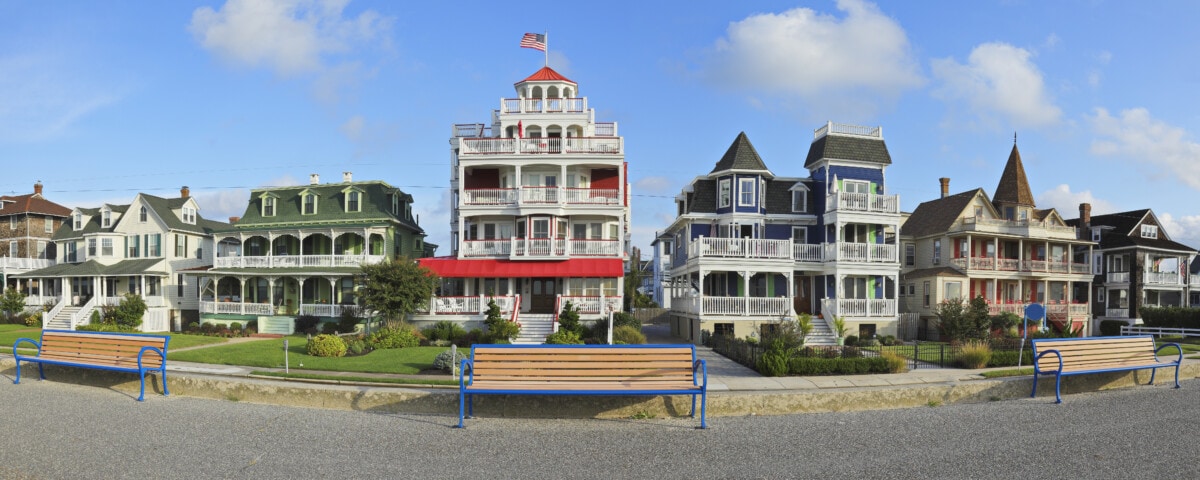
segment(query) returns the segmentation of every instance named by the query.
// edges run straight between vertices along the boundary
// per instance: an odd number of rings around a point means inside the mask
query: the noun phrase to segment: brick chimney
[[[236,224],[240,219],[240,217],[236,216],[230,216],[232,217],[228,217],[229,223],[232,224]]]
[[[941,193],[941,198],[946,198],[949,194],[949,186],[950,178],[946,177],[939,178]]]
[[[35,195],[42,195],[43,190],[43,186],[40,180],[35,183],[33,187],[33,191]]]
[[[182,186],[180,192],[181,199],[182,198],[188,198],[190,195],[190,190],[188,186]]]
[[[1091,203],[1081,203],[1079,206],[1079,219],[1080,235],[1084,238],[1090,238],[1091,222]]]
[[[310,175],[310,183],[311,185],[315,185],[319,184],[319,175],[315,173],[311,174]]]

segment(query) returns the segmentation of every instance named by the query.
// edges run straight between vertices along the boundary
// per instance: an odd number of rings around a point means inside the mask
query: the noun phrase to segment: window
[[[930,293],[930,282],[926,280],[923,284],[923,306],[927,308],[930,307],[931,302]]]
[[[14,258],[18,257],[18,251],[19,247],[17,241],[10,241],[9,246],[9,257]]]
[[[1005,207],[1004,211],[1005,213],[1005,219],[1009,220],[1013,220],[1015,217],[1015,211],[1014,207]]]
[[[139,212],[139,222],[143,223],[147,222],[148,216],[147,208],[145,206],[141,206]]]
[[[265,217],[271,217],[275,216],[276,206],[276,198],[269,196],[264,198],[263,199],[263,210],[262,215]]]
[[[157,277],[145,277],[146,289],[146,296],[157,296],[161,295],[160,291],[161,285],[161,278]]]
[[[92,238],[87,240],[87,253],[88,257],[92,257],[96,256],[97,252],[97,246],[96,239]]]
[[[1091,240],[1094,242],[1100,242],[1101,238],[1101,229],[1097,228],[1092,228],[1091,231]]]
[[[140,237],[137,235],[128,235],[125,240],[126,246],[126,258],[136,258],[140,257]]]
[[[347,212],[360,212],[360,199],[361,193],[353,190],[346,193]]]
[[[1100,253],[1094,253],[1092,262],[1093,270],[1093,275],[1103,275],[1103,255]]]
[[[807,228],[802,226],[792,226],[792,244],[807,244]]]
[[[959,239],[959,247],[958,258],[965,258],[969,257],[969,252],[970,248],[969,242],[965,239]]]
[[[1096,295],[1096,302],[1103,304],[1105,301],[1105,297],[1106,289],[1103,287],[1098,287]]]
[[[1019,212],[1019,221],[1024,222],[1028,220],[1028,215],[1029,211],[1026,209],[1020,209]]]
[[[78,213],[74,213],[72,220],[73,230],[78,231],[82,229],[82,215]]]
[[[1111,267],[1110,270],[1112,272],[1124,272],[1128,271],[1125,266],[1125,255],[1115,255],[1110,258]]]
[[[572,238],[577,239],[587,239],[587,224],[579,223],[573,224]]]
[[[111,211],[107,210],[102,210],[102,226],[106,228],[111,227]]]
[[[718,323],[714,324],[714,328],[713,335],[719,336],[723,336],[732,337],[734,334],[734,323]]]
[[[46,253],[47,241],[37,241],[37,258],[42,259],[46,259]]]
[[[66,250],[64,254],[64,261],[69,262],[77,262],[77,243],[73,242],[66,243]]]
[[[147,257],[157,257],[162,256],[161,245],[161,234],[152,234],[150,235],[146,235],[147,243]]]
[[[933,256],[932,263],[935,265],[940,265],[941,251],[941,239],[936,239],[938,240],[934,240],[933,249]]]
[[[1158,239],[1158,227],[1154,225],[1141,225],[1141,238]]]
[[[739,185],[738,189],[739,193],[739,206],[753,206],[755,197],[755,186],[757,182],[752,178],[739,179]]]
[[[185,280],[183,274],[177,274],[177,297],[181,298],[184,297]]]
[[[568,222],[566,218],[558,218],[556,224],[555,237],[559,239],[564,239],[567,237],[568,229]]]
[[[803,191],[792,191],[792,212],[807,212],[807,192]]]
[[[15,215],[11,215],[10,217],[9,215],[10,223],[10,229],[14,231],[17,227],[17,216]]]
[[[315,194],[308,193],[303,196],[303,206],[302,215],[312,215],[316,213],[317,207],[317,198]]]
[[[101,241],[101,256],[114,256],[113,239],[109,238],[102,238]]]
[[[187,224],[195,225],[197,215],[195,209],[191,207],[182,207],[182,221]]]
[[[534,219],[532,222],[532,238],[539,239],[549,238],[549,219]]]
[[[53,233],[54,223],[53,219],[46,217],[44,223],[44,233]]]
[[[915,244],[909,243],[905,245],[905,266],[915,266]]]
[[[718,196],[719,202],[718,206],[721,208],[728,208],[731,204],[731,179],[723,179],[718,181]]]
[[[974,209],[974,217],[978,219],[982,217],[983,215],[983,207],[981,206],[975,206]]]
[[[187,253],[187,236],[180,234],[175,234],[175,257],[186,257]]]
[[[962,300],[962,282],[956,281],[949,281],[944,283],[944,293],[943,298],[949,300],[953,299],[958,300]]]

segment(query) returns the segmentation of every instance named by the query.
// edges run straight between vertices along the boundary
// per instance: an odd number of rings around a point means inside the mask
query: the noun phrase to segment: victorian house
[[[425,234],[412,210],[412,196],[382,181],[353,181],[352,174],[346,171],[340,182],[322,184],[318,175],[312,174],[308,185],[254,189],[244,214],[213,233],[217,248],[211,269],[190,272],[199,279],[201,323],[243,324],[256,320],[260,333],[292,333],[295,317],[305,315],[330,320],[339,317],[345,308],[358,306],[355,292],[362,266],[392,259],[430,257],[437,246],[424,241]]]
[[[629,227],[629,206],[623,143],[614,122],[596,122],[595,112],[575,82],[546,66],[515,84],[516,98],[502,98],[488,123],[454,124],[450,140],[451,246],[450,256],[421,261],[444,280],[428,311],[413,317],[416,323],[450,320],[477,325],[490,299],[495,301],[506,315],[523,325],[519,342],[540,342],[555,329],[555,315],[568,302],[579,308],[582,320],[598,320],[611,311],[620,311]]]
[[[1045,304],[1048,319],[1061,327],[1089,329],[1093,241],[1078,238],[1076,229],[1064,221],[1056,210],[1036,208],[1018,149],[1014,144],[993,196],[978,188],[950,195],[949,178],[941,178],[941,198],[921,203],[906,219],[901,230],[903,249],[903,270],[901,282],[901,311],[920,315],[917,327],[925,338],[936,338],[936,311],[940,302],[985,298],[993,315],[1005,312],[1021,315],[1029,303]]]
[[[885,169],[892,163],[880,128],[829,123],[816,130],[805,161],[806,177],[778,176],[766,166],[745,134],[741,132],[708,174],[695,178],[677,197],[677,218],[655,241],[660,248],[654,267],[668,270],[654,275],[662,278],[670,301],[672,332],[679,336],[699,343],[702,331],[720,335],[754,336],[797,314],[813,314],[819,336],[832,338],[827,327],[833,317],[843,317],[851,335],[895,334],[897,324],[896,287],[899,273],[898,236],[900,221],[898,197],[885,189]]]
[[[1069,225],[1079,228],[1082,236],[1099,244],[1093,255],[1095,286],[1092,305],[1092,315],[1101,320],[1119,320],[1134,324],[1140,319],[1139,309],[1144,306],[1189,306],[1190,268],[1197,253],[1196,249],[1173,241],[1154,213],[1148,209],[1092,216],[1090,204],[1084,203],[1079,206],[1079,217],[1068,221]]]
[[[70,215],[71,209],[45,199],[42,194],[44,186],[39,182],[33,185],[33,193],[14,196],[0,196],[0,289],[15,288],[28,295],[27,301],[28,305],[43,305],[40,283],[36,279],[28,280],[18,279],[15,275],[54,265],[56,254],[55,244],[51,241],[55,231]]]
[[[188,187],[182,187],[179,198],[164,198],[141,193],[128,205],[103,205],[97,208],[76,208],[70,211],[67,222],[58,228],[53,237],[56,249],[56,265],[17,275],[19,279],[40,282],[43,298],[55,306],[45,316],[44,327],[72,329],[89,322],[92,312],[104,306],[118,304],[127,293],[141,296],[148,307],[141,327],[142,331],[166,331],[186,320],[198,318],[197,283],[183,272],[212,263],[213,254],[212,231],[225,227],[224,223],[209,221],[200,216],[198,203],[190,197]]]

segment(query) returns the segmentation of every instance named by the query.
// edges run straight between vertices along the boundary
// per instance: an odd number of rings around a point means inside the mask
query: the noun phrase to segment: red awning
[[[451,257],[419,258],[419,263],[445,278],[511,278],[556,277],[615,278],[624,276],[624,268],[622,259],[594,259],[580,258],[558,261],[518,261],[491,259],[459,259]]]

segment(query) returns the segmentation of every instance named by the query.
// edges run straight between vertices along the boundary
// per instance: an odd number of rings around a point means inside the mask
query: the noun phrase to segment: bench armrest
[[[706,361],[703,359],[699,359],[694,362],[693,369],[693,377],[694,385],[699,386],[706,390],[707,388],[707,372]],[[703,382],[701,383],[697,383],[699,380],[696,375],[696,371],[700,371]]]
[[[1063,366],[1063,361],[1061,353],[1055,349],[1050,349],[1052,350],[1047,350],[1041,353],[1034,359],[1034,363],[1035,375],[1041,373],[1041,369],[1039,364],[1042,357],[1052,353],[1058,358],[1058,367],[1055,371],[1061,373]]]
[[[138,369],[141,370],[143,369],[143,356],[149,351],[150,351],[160,356],[162,360],[160,363],[160,368],[165,369],[165,365],[166,361],[165,352],[161,349],[151,346],[144,346],[139,350],[138,359]]]
[[[1170,347],[1175,347],[1178,352],[1178,356],[1175,362],[1182,363],[1183,356],[1181,346],[1177,343],[1168,343],[1163,345],[1162,345],[1155,350],[1155,356],[1157,361],[1158,357],[1158,353],[1165,348]]]
[[[14,359],[19,354],[17,353],[18,345],[23,342],[31,343],[38,350],[38,354],[40,357],[41,346],[38,342],[33,340],[29,338],[18,338],[13,345],[13,353]]]
[[[463,390],[473,379],[473,360],[469,358],[463,358],[460,363],[459,375],[460,385],[460,390]]]

